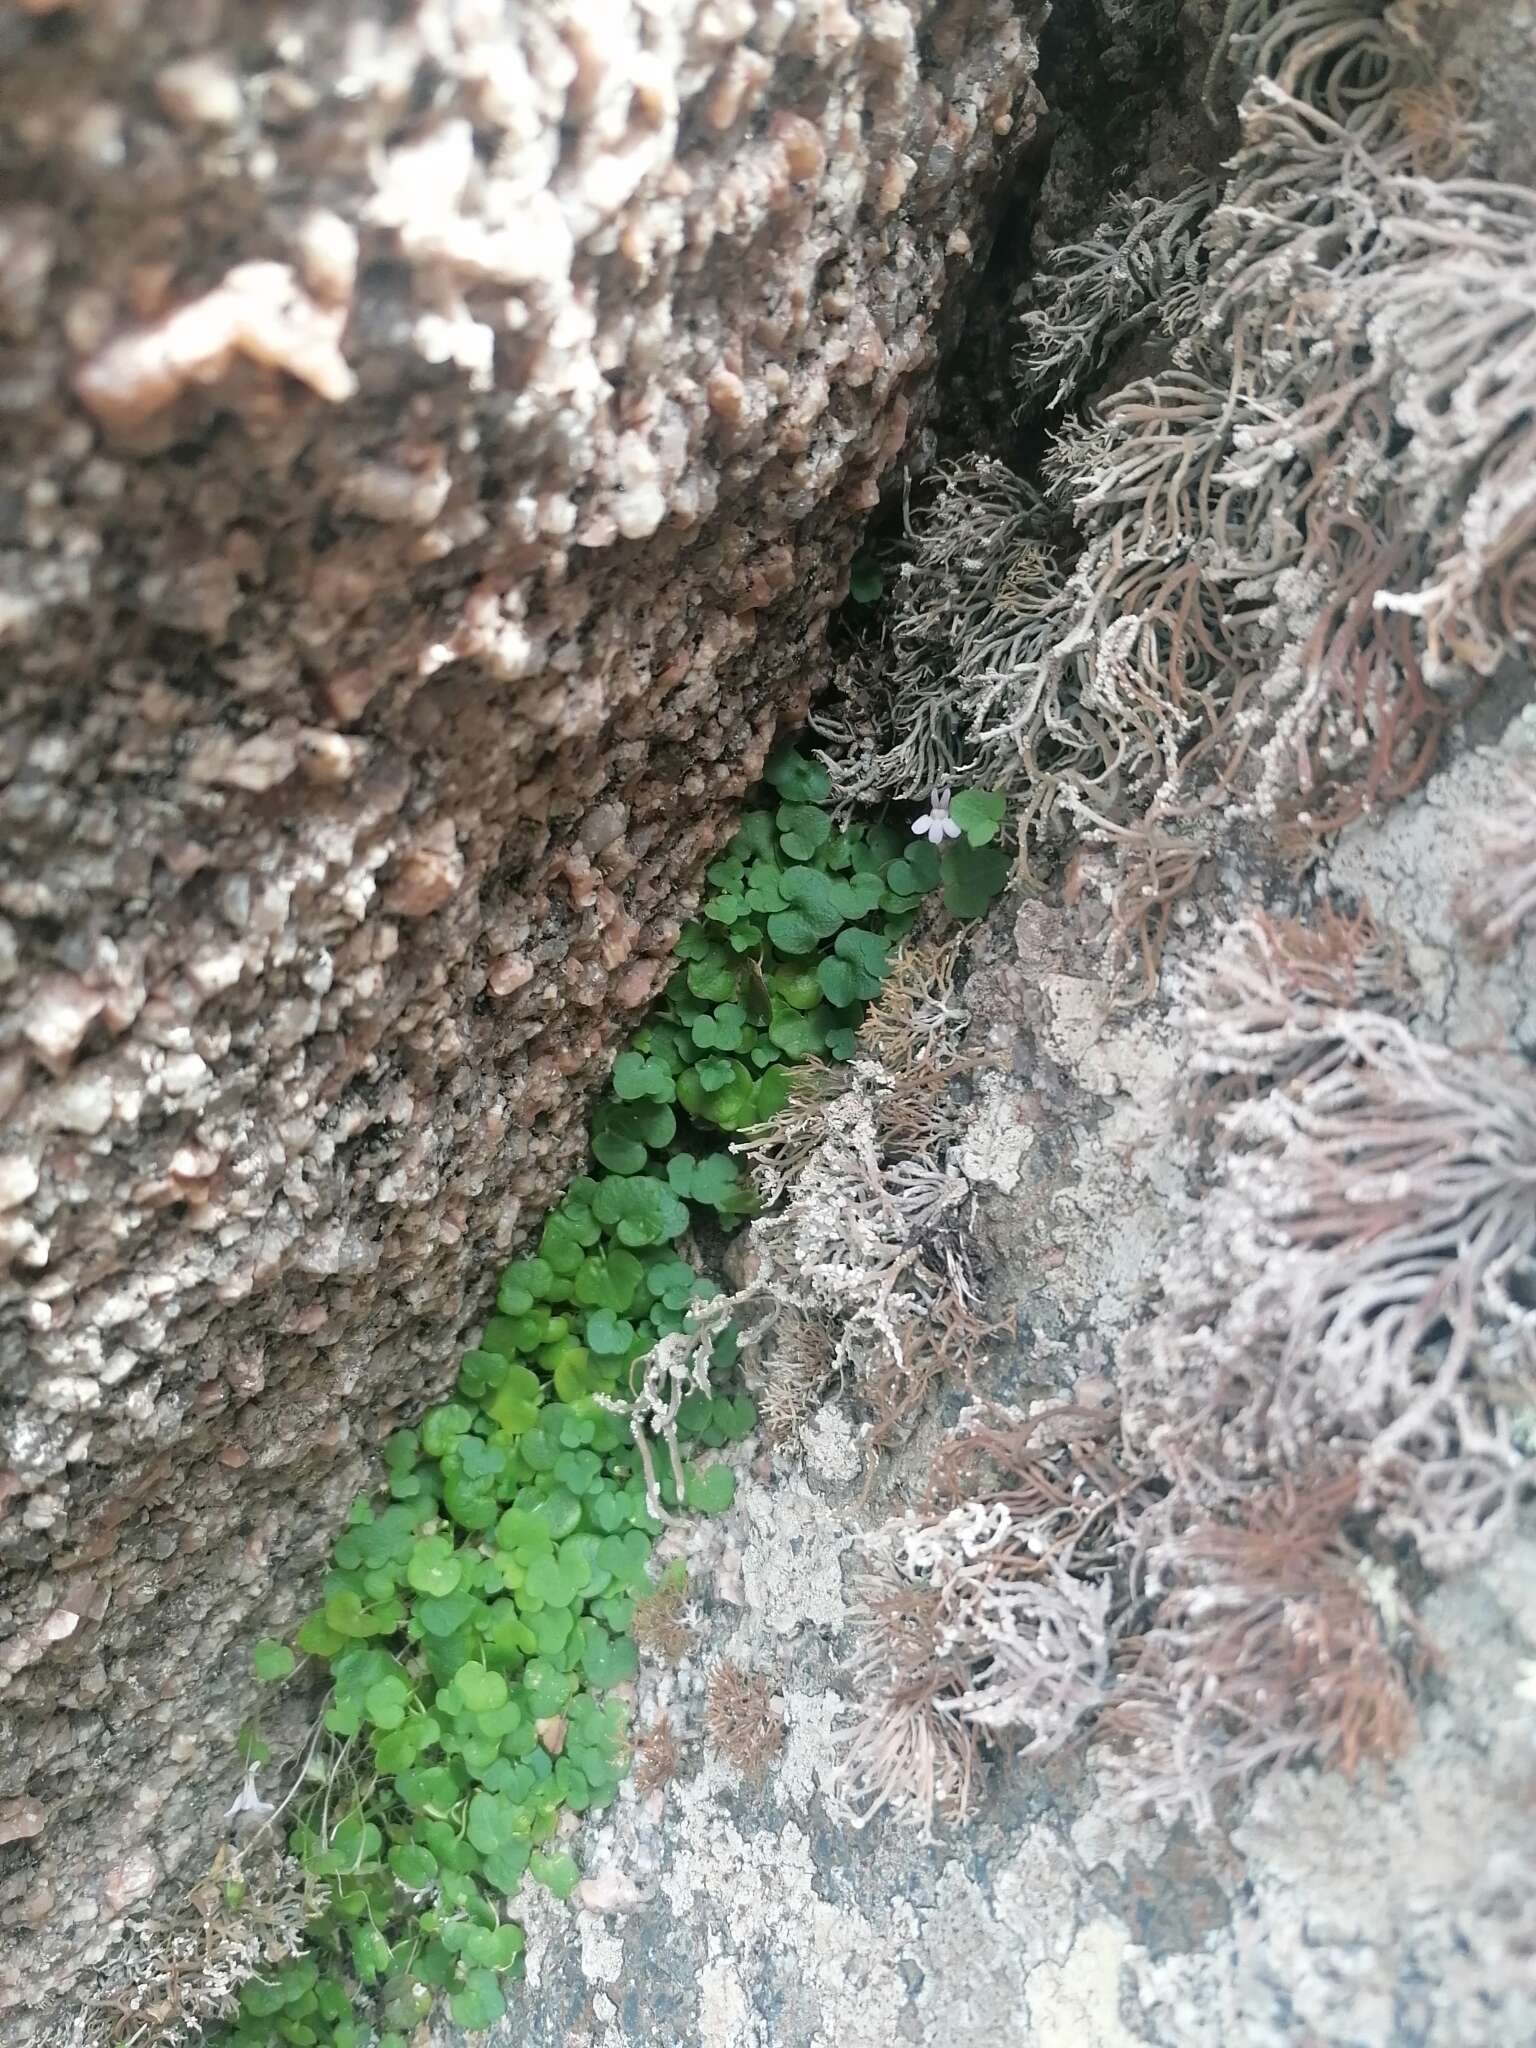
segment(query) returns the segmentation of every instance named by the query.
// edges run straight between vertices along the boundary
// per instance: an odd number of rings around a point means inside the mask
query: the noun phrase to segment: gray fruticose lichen
[[[1536,197],[1467,173],[1477,137],[1457,88],[1435,75],[1411,12],[1350,0],[1232,0],[1213,76],[1245,79],[1240,146],[1222,194],[1115,200],[1097,234],[1045,259],[1021,313],[1023,400],[1068,408],[1037,483],[982,455],[952,466],[910,521],[881,664],[864,668],[836,730],[867,736],[833,767],[847,801],[977,779],[1011,792],[1026,870],[1047,850],[1097,838],[1119,866],[1112,933],[1153,981],[1169,909],[1218,847],[1271,848],[1308,861],[1327,835],[1415,789],[1461,713],[1503,663],[1536,647],[1530,476],[1536,469]],[[1133,1800],[1210,1825],[1226,1788],[1303,1757],[1351,1768],[1407,1743],[1422,1645],[1387,1562],[1397,1545],[1440,1573],[1489,1555],[1533,1491],[1525,1429],[1536,1397],[1536,1082],[1519,1056],[1436,1044],[1418,1027],[1402,948],[1367,915],[1322,911],[1308,927],[1256,911],[1233,922],[1184,986],[1185,1107],[1207,1132],[1212,1177],[1168,1268],[1158,1310],[1119,1344],[1115,1402],[971,1416],[942,1447],[927,1508],[887,1532],[861,1596],[860,1705],[843,1783],[849,1811],[968,1812],[988,1744],[1043,1755],[1097,1728]],[[1530,769],[1516,764],[1489,836],[1489,873],[1463,900],[1468,935],[1486,951],[1514,945],[1534,913]],[[867,1139],[840,1162],[797,1129],[794,1159],[818,1157],[845,1191],[886,1169]],[[1123,339],[1161,338],[1161,365],[1095,396]]]
[[[1356,0],[1241,0],[1227,11],[1232,67],[1250,80],[1241,108],[1242,143],[1218,203],[1197,187],[1165,200],[1117,197],[1095,236],[1045,257],[1020,312],[1020,402],[1066,407],[1038,485],[983,457],[953,467],[909,522],[909,557],[894,595],[885,665],[864,672],[862,703],[837,713],[840,732],[874,734],[839,766],[841,794],[918,796],[930,786],[969,778],[1012,791],[1026,848],[1096,834],[1115,846],[1125,875],[1116,913],[1129,934],[1146,929],[1223,833],[1256,828],[1303,856],[1329,831],[1402,795],[1428,772],[1440,739],[1504,657],[1533,647],[1528,479],[1536,459],[1536,197],[1464,173],[1478,132],[1398,13]],[[1093,383],[1120,339],[1160,340],[1161,365],[1104,394]]]

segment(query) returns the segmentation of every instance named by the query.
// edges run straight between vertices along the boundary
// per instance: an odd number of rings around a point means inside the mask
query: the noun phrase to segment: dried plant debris
[[[857,1590],[858,1646],[849,1667],[855,1704],[837,1788],[838,1807],[853,1826],[862,1826],[884,1810],[915,1818],[927,1832],[936,1818],[964,1821],[972,1812],[982,1776],[980,1735],[954,1707],[970,1677],[964,1659],[946,1640],[941,1590],[903,1571],[893,1555],[884,1571],[873,1571]]]
[[[759,1783],[782,1750],[785,1724],[772,1677],[764,1673],[747,1671],[727,1659],[716,1663],[707,1680],[704,1729],[710,1748],[750,1782]]]
[[[840,725],[839,797],[919,796],[932,785],[972,777],[1016,795],[1025,863],[1072,836],[1102,836],[1124,868],[1115,926],[1120,967],[1154,971],[1169,908],[1211,849],[1245,825],[1303,861],[1329,833],[1418,786],[1448,729],[1503,658],[1536,645],[1536,198],[1523,189],[1457,175],[1474,141],[1456,82],[1436,78],[1404,12],[1358,0],[1236,0],[1228,12],[1230,72],[1244,93],[1241,146],[1220,201],[1117,199],[1094,238],[1045,259],[1020,317],[1025,391],[1057,377],[1053,401],[1083,397],[1118,334],[1160,335],[1163,363],[1067,420],[1036,484],[987,459],[953,468],[910,520],[910,557],[895,595],[885,663]]]
[[[1128,1425],[1153,1456],[1197,1462],[1212,1489],[1303,1467],[1318,1442],[1349,1451],[1359,1462],[1361,1505],[1380,1509],[1389,1534],[1411,1537],[1432,1569],[1451,1569],[1483,1554],[1532,1485],[1531,1467],[1515,1439],[1518,1421],[1536,1394],[1536,1188],[1536,1078],[1526,1062],[1426,1045],[1396,1019],[1343,1010],[1332,1021],[1347,1057],[1330,1071],[1224,1112],[1222,1168],[1193,1232],[1169,1264],[1163,1312],[1140,1335],[1128,1361],[1147,1396],[1128,1402]]]
[[[1417,1636],[1400,1626],[1396,1604],[1378,1605],[1369,1564],[1343,1531],[1355,1485],[1349,1475],[1258,1492],[1232,1521],[1207,1520],[1150,1542],[1140,1561],[1151,1609],[1140,1631],[1128,1641],[1103,1729],[1134,1800],[1168,1814],[1186,1809],[1201,1827],[1214,1823],[1218,1794],[1265,1771],[1304,1761],[1355,1772],[1365,1763],[1387,1763],[1408,1746],[1414,1723],[1407,1680],[1425,1656]]]
[[[870,1446],[877,1449],[915,1417],[938,1374],[951,1371],[968,1380],[992,1331],[981,1314],[971,1184],[959,1160],[970,1126],[960,1086],[981,1062],[962,1047],[968,1016],[955,990],[963,933],[942,941],[917,937],[896,955],[843,1065],[808,1062],[788,1080],[777,1112],[732,1143],[731,1151],[748,1159],[759,1215],[733,1250],[734,1292],[694,1301],[684,1330],[662,1335],[632,1366],[640,1381],[627,1405],[599,1395],[600,1404],[624,1414],[643,1469],[648,1513],[664,1524],[674,1520],[662,1487],[692,1506],[705,1502],[714,1474],[684,1475],[677,1431],[691,1397],[708,1397],[720,1367],[742,1357],[768,1432],[776,1442],[790,1442],[833,1382],[845,1385],[868,1414]]]
[[[973,1411],[939,1448],[927,1510],[885,1530],[860,1598],[859,1707],[845,1755],[843,1800],[857,1819],[891,1807],[922,1818],[967,1812],[988,1748],[1041,1757],[1096,1731],[1132,1802],[1211,1825],[1226,1791],[1302,1759],[1351,1771],[1398,1755],[1412,1733],[1411,1683],[1430,1658],[1397,1575],[1405,1556],[1440,1574],[1488,1557],[1536,1487],[1536,1071],[1498,1049],[1450,1049],[1419,1037],[1404,1018],[1413,994],[1399,943],[1367,913],[1325,909],[1311,929],[1257,910],[1235,920],[1183,987],[1185,1106],[1207,1149],[1212,1177],[1167,1264],[1157,1311],[1119,1343],[1116,1408],[1047,1402],[1026,1413]]]

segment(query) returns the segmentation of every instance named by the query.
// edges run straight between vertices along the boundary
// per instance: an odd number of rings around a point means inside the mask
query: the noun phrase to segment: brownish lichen
[[[98,1975],[75,2018],[75,2038],[141,2048],[187,2048],[206,2037],[210,2027],[236,2013],[238,1991],[247,1978],[302,1952],[310,1886],[301,1867],[265,1833],[242,1845],[221,1843],[202,1879],[165,1904],[140,1905],[128,1918],[122,1947]]]
[[[1536,761],[1521,761],[1506,770],[1502,800],[1495,811],[1484,820],[1478,872],[1466,888],[1459,905],[1462,927],[1484,958],[1494,958],[1510,950],[1529,927],[1536,927]]]
[[[1339,1012],[1372,1009],[1388,1015],[1405,1014],[1415,990],[1402,939],[1381,929],[1364,904],[1350,916],[1323,902],[1309,924],[1256,909],[1227,926],[1218,948],[1187,977],[1183,1015],[1191,1053],[1190,1107],[1203,1119],[1236,1101],[1328,1070],[1349,1056],[1332,1021]]]
[[[926,1829],[936,1817],[964,1821],[972,1811],[982,1778],[981,1742],[968,1720],[952,1710],[969,1680],[965,1653],[945,1640],[942,1590],[888,1570],[870,1573],[856,1586],[857,1647],[849,1667],[856,1697],[839,1775],[838,1803],[852,1824],[860,1827],[883,1811],[914,1815]]]
[[[677,1775],[682,1759],[682,1747],[669,1715],[662,1713],[633,1744],[632,1773],[637,1790],[643,1798],[660,1791]]]
[[[942,1442],[934,1461],[930,1495],[921,1517],[889,1530],[883,1564],[859,1590],[859,1719],[848,1742],[841,1782],[842,1802],[859,1822],[886,1808],[912,1812],[926,1825],[936,1814],[964,1818],[975,1794],[983,1742],[1002,1743],[1026,1756],[1048,1754],[1074,1741],[1111,1698],[1116,1645],[1137,1609],[1125,1564],[1132,1527],[1150,1495],[1120,1459],[1115,1409],[1055,1404],[1028,1416],[978,1411]]]
[[[651,1591],[635,1602],[631,1633],[641,1651],[673,1664],[680,1662],[693,1646],[694,1632],[688,1613],[688,1590],[685,1577],[679,1572],[674,1576],[666,1577]]]
[[[704,1720],[705,1735],[713,1751],[751,1782],[760,1782],[783,1748],[784,1722],[773,1679],[767,1673],[747,1671],[730,1660],[720,1660],[711,1671],[707,1680]]]
[[[1418,1566],[1449,1573],[1490,1556],[1536,1491],[1522,1438],[1536,1400],[1535,1090],[1527,1061],[1490,1047],[1446,1048],[1408,1024],[1417,999],[1401,943],[1362,907],[1349,915],[1323,904],[1313,925],[1254,909],[1232,921],[1183,974],[1178,1081],[1167,1109],[1195,1134],[1205,1185],[1164,1263],[1156,1305],[1116,1343],[1113,1384],[1018,1413],[973,1410],[939,1443],[924,1509],[888,1526],[859,1599],[858,1718],[848,1740],[842,1797],[856,1818],[893,1806],[921,1817],[965,1809],[985,1745],[1041,1756],[1098,1733],[1130,1801],[1213,1827],[1232,1789],[1303,1759],[1348,1772],[1398,1756],[1413,1734],[1412,1685],[1429,1660],[1396,1549],[1410,1543]]]
[[[1200,1826],[1213,1825],[1221,1793],[1268,1771],[1306,1760],[1353,1775],[1365,1764],[1384,1766],[1405,1750],[1416,1726],[1407,1680],[1428,1653],[1400,1616],[1375,1602],[1364,1559],[1343,1531],[1357,1488],[1348,1470],[1311,1481],[1288,1481],[1245,1502],[1239,1521],[1199,1523],[1147,1544],[1142,1565],[1157,1597],[1145,1624],[1122,1647],[1122,1667],[1101,1728],[1134,1801],[1166,1813],[1189,1811]]]
[[[861,1029],[858,1058],[843,1068],[815,1068],[778,1115],[740,1141],[766,1214],[750,1227],[736,1302],[746,1316],[742,1351],[768,1427],[777,1442],[791,1439],[827,1385],[840,1381],[869,1417],[875,1449],[909,1426],[941,1372],[968,1382],[991,1330],[981,1311],[969,1210],[971,1186],[958,1156],[968,1124],[962,1086],[990,1057],[963,1047],[967,1015],[954,990],[961,938],[918,938],[897,952],[885,987]]]

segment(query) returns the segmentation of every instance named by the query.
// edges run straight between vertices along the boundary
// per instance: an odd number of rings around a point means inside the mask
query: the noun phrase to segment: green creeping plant
[[[766,796],[706,873],[711,892],[677,946],[678,966],[654,1012],[617,1059],[591,1121],[592,1164],[545,1219],[536,1248],[505,1267],[479,1344],[463,1356],[453,1394],[385,1443],[383,1490],[355,1501],[334,1550],[322,1602],[289,1645],[265,1639],[252,1652],[257,1678],[280,1684],[304,1655],[327,1667],[330,1762],[282,1817],[288,1849],[305,1870],[315,1907],[304,1953],[246,1981],[236,2016],[211,2037],[218,2048],[403,2048],[439,1996],[462,2029],[494,2025],[522,1968],[523,1935],[504,1908],[527,1874],[564,1899],[580,1880],[576,1860],[555,1842],[562,1812],[600,1810],[614,1798],[627,1758],[623,1705],[608,1694],[637,1667],[630,1626],[657,1534],[625,1418],[603,1404],[630,1395],[636,1363],[719,1289],[677,1250],[701,1213],[731,1228],[754,1209],[729,1138],[782,1108],[795,1061],[853,1057],[858,1027],[924,897],[938,887],[955,914],[974,914],[1002,884],[1002,798],[961,791],[948,809],[962,835],[942,853],[883,820],[834,825],[825,770],[791,747],[768,764]],[[743,1440],[757,1424],[752,1400],[737,1390],[681,1402],[682,1500],[666,1460],[658,1477],[667,1508],[721,1514],[734,1500],[734,1471],[702,1456]],[[728,1386],[736,1339],[729,1330],[714,1344],[719,1380]],[[243,1739],[248,1764],[265,1761],[266,1747],[253,1729]]]
[[[866,554],[855,558],[850,575],[849,595],[856,604],[866,607],[877,605],[884,593],[884,575],[877,562]]]

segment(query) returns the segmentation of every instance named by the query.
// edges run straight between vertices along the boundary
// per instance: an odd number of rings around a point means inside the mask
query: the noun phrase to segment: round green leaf
[[[569,1607],[583,1588],[576,1574],[556,1557],[539,1557],[528,1566],[524,1584],[527,1594],[551,1607]]]
[[[587,1347],[596,1356],[623,1356],[628,1352],[635,1339],[635,1325],[606,1309],[598,1309],[586,1318],[585,1333]]]
[[[588,1684],[595,1690],[603,1690],[633,1676],[637,1667],[636,1649],[632,1639],[612,1635],[591,1617],[583,1620],[578,1631],[581,1641],[581,1670]]]
[[[444,1537],[432,1537],[419,1541],[413,1548],[407,1567],[407,1577],[412,1587],[419,1592],[438,1597],[444,1597],[454,1592],[460,1584],[461,1568],[451,1544]]]
[[[949,805],[949,815],[973,847],[983,846],[998,837],[1004,815],[1005,799],[1001,792],[962,790],[954,794]]]
[[[803,1011],[814,1009],[822,999],[821,988],[814,969],[808,967],[801,969],[780,969],[770,977],[771,992],[792,1008]]]
[[[812,954],[825,934],[799,909],[787,909],[768,916],[767,930],[770,941],[779,952],[793,956]]]
[[[556,1898],[564,1899],[570,1896],[580,1878],[579,1868],[569,1854],[562,1852],[548,1854],[534,1849],[530,1859],[530,1867],[535,1878],[547,1887]]]
[[[467,1810],[466,1832],[471,1845],[482,1854],[490,1853],[510,1840],[514,1833],[517,1809],[505,1795],[479,1790],[471,1796]]]
[[[364,1698],[364,1707],[369,1719],[375,1727],[385,1731],[397,1729],[402,1725],[410,1692],[407,1682],[399,1675],[390,1675],[379,1680],[369,1688]]]
[[[530,1659],[520,1676],[526,1708],[532,1720],[542,1720],[559,1713],[566,1704],[573,1688],[572,1680],[543,1657]]]
[[[612,1078],[614,1092],[622,1101],[631,1102],[646,1098],[662,1103],[669,1103],[675,1098],[672,1077],[663,1060],[631,1051],[621,1054],[615,1063]]]
[[[775,753],[765,768],[765,779],[784,799],[795,802],[822,803],[829,796],[831,788],[830,780],[824,768],[803,756],[794,747],[785,747]]]
[[[506,1705],[509,1697],[507,1682],[501,1673],[470,1662],[458,1671],[455,1683],[466,1708],[473,1714],[487,1714]]]
[[[723,1512],[732,1505],[735,1495],[735,1473],[729,1465],[717,1464],[704,1468],[692,1465],[686,1470],[684,1492],[686,1505],[695,1512],[706,1514]]]
[[[821,959],[818,963],[817,972],[819,984],[828,1001],[836,1007],[844,1007],[856,1002],[864,991],[863,979],[849,962],[835,957]]]
[[[944,904],[953,916],[965,918],[978,917],[984,913],[1006,883],[1010,867],[1009,856],[998,846],[974,846],[964,840],[947,847],[942,862]]]
[[[826,1014],[807,1013],[775,1001],[773,1018],[768,1033],[770,1040],[793,1060],[807,1059],[825,1049]],[[824,960],[817,965],[817,986],[820,993],[820,970],[832,964]]]
[[[591,1149],[598,1162],[617,1174],[635,1174],[645,1165],[648,1155],[647,1148],[636,1140],[611,1130],[601,1130],[594,1133]]]
[[[257,1642],[251,1652],[253,1669],[258,1680],[264,1683],[276,1682],[290,1675],[296,1667],[296,1660],[292,1651],[284,1644],[268,1637]]]
[[[472,1425],[473,1417],[468,1409],[458,1403],[449,1403],[430,1410],[423,1420],[421,1431],[421,1443],[429,1456],[440,1459],[447,1454],[459,1437],[466,1433]]]
[[[509,1969],[523,1952],[524,1940],[522,1929],[513,1923],[504,1923],[494,1928],[474,1926],[465,1940],[463,1955],[467,1963],[498,1971]]]
[[[455,2024],[471,2032],[482,2031],[496,2024],[506,2014],[506,2003],[493,1970],[482,1968],[468,1970],[463,1988],[453,1993],[449,2000],[449,2009]]]
[[[392,1847],[389,1856],[389,1864],[396,1877],[409,1889],[418,1891],[426,1888],[435,1881],[438,1871],[437,1861],[428,1849],[415,1842],[401,1842]]]

